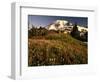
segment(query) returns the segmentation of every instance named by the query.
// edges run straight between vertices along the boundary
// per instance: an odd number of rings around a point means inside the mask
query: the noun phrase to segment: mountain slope
[[[65,20],[57,20],[55,21],[51,24],[45,27],[46,28],[49,30],[63,30],[68,29],[70,29],[68,28],[73,29],[73,24]],[[86,28],[82,26],[79,26],[78,24],[78,31],[81,31],[83,29],[87,31],[88,31],[88,28]]]
[[[88,63],[87,60],[88,62],[87,58],[88,60],[87,56],[88,58],[87,53],[87,45],[84,43],[76,39],[75,39],[69,35],[61,34],[49,34],[45,36],[44,35],[43,39],[41,38],[35,39],[35,36],[34,39],[29,39],[29,45],[28,43],[29,51],[29,61],[28,65],[31,66],[42,66],[47,65],[45,66],[50,65],[62,65],[67,64],[65,65],[70,64],[86,64]]]

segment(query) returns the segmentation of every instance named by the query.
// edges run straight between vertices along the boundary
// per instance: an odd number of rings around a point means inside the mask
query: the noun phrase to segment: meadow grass
[[[28,39],[28,54],[29,52],[28,59],[28,65],[31,66],[43,66],[47,65],[45,66],[50,65],[63,65],[78,64],[87,64],[88,62],[87,46],[87,44],[83,43],[83,42],[76,39],[71,36],[72,35],[66,34],[61,33],[59,34],[60,33],[56,33],[54,34],[50,34],[43,36],[35,36],[31,38]]]

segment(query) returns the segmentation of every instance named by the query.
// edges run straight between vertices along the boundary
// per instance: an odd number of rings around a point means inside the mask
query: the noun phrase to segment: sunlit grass
[[[28,64],[30,66],[36,66],[51,65],[57,65],[72,64],[87,64],[88,62],[87,49],[87,45],[80,41],[76,39],[75,39],[69,35],[61,33],[59,34],[60,33],[56,34],[58,33],[54,34],[50,34],[43,36],[37,36],[35,39],[35,36],[31,38],[28,39],[28,50],[29,48],[28,54],[29,52],[28,61],[29,59]],[[40,37],[42,38],[39,38]]]

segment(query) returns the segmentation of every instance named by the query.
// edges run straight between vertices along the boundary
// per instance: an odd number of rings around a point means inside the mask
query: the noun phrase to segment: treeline
[[[29,31],[28,29],[28,37],[31,38],[34,36],[44,36],[51,33],[51,34],[58,33],[64,33],[64,31],[58,30],[57,31],[53,30],[47,30],[46,28],[39,26],[41,27],[37,28],[33,26]],[[75,23],[73,27],[73,29],[71,33],[70,34],[71,36],[81,41],[85,41],[86,43],[88,40],[88,32],[83,29],[80,33],[80,31],[78,31],[77,23]]]
[[[28,31],[28,37],[31,38],[33,36],[45,36],[48,32],[48,30],[43,27],[38,28],[34,27],[33,27],[29,30]]]
[[[56,30],[58,31],[52,30],[47,30],[46,28],[39,26],[41,27],[37,28],[33,26],[29,31],[28,29],[28,37],[31,38],[35,36],[44,36],[50,34],[60,33],[64,31]]]

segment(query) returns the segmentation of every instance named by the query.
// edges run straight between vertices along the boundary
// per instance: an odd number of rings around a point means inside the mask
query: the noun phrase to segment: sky
[[[74,24],[76,23],[81,26],[88,26],[88,18],[86,17],[76,17],[62,16],[48,16],[44,15],[46,16],[40,15],[28,15],[28,24],[29,24],[33,25],[37,27],[41,26],[44,27],[52,23],[57,20],[66,20]]]

